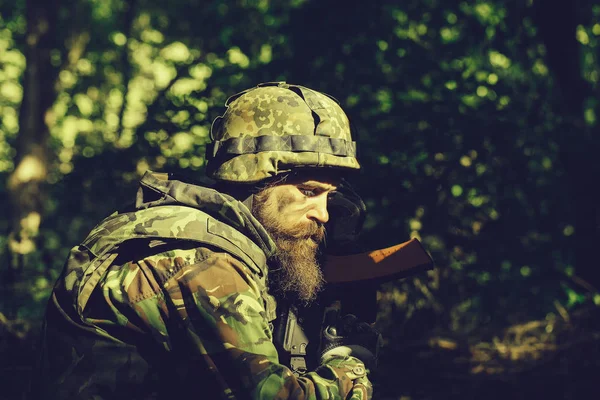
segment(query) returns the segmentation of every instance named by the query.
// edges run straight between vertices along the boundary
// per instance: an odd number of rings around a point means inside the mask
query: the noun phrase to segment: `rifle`
[[[376,290],[381,283],[404,278],[429,269],[433,269],[433,260],[418,240],[413,239],[390,247],[353,255],[336,256],[328,255],[323,266],[324,275],[327,285],[316,306],[300,310],[291,305],[284,305],[280,308],[274,341],[278,346],[281,362],[289,366],[294,374],[299,375],[316,367],[316,352],[318,345],[318,339],[312,347],[309,338],[320,338],[320,333],[323,308],[335,302],[339,303],[343,314],[353,314],[363,321],[371,323],[375,321],[377,311]]]

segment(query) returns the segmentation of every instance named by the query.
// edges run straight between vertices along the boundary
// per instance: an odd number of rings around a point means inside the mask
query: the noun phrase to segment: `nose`
[[[327,200],[328,198],[326,192],[319,195],[311,198],[308,200],[312,203],[306,214],[306,218],[314,220],[323,224],[327,223],[329,219],[329,216],[327,208]]]

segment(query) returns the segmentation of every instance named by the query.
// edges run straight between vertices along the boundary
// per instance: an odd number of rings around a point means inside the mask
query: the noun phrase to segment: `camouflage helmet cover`
[[[356,144],[352,140],[348,118],[335,99],[327,95],[301,86],[288,84],[284,82],[262,83],[227,99],[225,113],[214,121],[211,130],[212,143],[207,147],[207,174],[216,180],[249,183],[256,182],[296,168],[329,167],[355,170],[360,168],[356,155]]]

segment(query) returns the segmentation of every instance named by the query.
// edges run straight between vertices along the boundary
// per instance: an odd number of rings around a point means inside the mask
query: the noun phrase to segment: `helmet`
[[[220,181],[247,183],[253,183],[298,168],[327,167],[356,170],[360,168],[356,155],[356,144],[352,141],[350,126],[347,116],[333,97],[304,87],[283,82],[273,82],[261,84],[231,97],[225,103],[227,108],[224,114],[215,119],[211,128],[211,142],[207,147],[207,176]]]

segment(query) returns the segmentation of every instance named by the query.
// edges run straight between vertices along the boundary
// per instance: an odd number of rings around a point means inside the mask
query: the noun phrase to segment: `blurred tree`
[[[16,140],[14,162],[15,168],[8,179],[7,190],[11,200],[11,223],[8,244],[11,259],[7,264],[6,279],[12,284],[16,278],[15,274],[23,270],[25,256],[36,250],[35,242],[37,238],[46,200],[46,193],[44,189],[48,173],[49,159],[53,157],[48,146],[49,130],[45,120],[56,98],[54,84],[58,71],[51,63],[51,52],[56,46],[56,29],[58,2],[54,1],[27,0],[25,4],[26,28],[24,42],[24,54],[27,60],[23,81],[23,93],[19,116],[19,134]]]
[[[561,159],[569,176],[569,190],[572,194],[572,205],[575,215],[574,225],[575,239],[575,259],[577,273],[592,286],[591,291],[600,291],[600,271],[595,260],[595,250],[600,240],[600,193],[592,187],[592,182],[600,181],[600,167],[596,161],[600,150],[600,134],[596,117],[600,109],[597,75],[586,74],[586,63],[593,65],[592,70],[598,71],[597,47],[589,39],[588,32],[592,26],[600,28],[597,22],[598,5],[594,6],[596,13],[592,10],[593,2],[583,1],[574,1],[567,4],[545,3],[537,1],[531,11],[540,30],[540,36],[546,48],[548,65],[556,80],[558,92],[555,102],[557,111],[564,116],[560,126],[559,142],[561,149]]]

